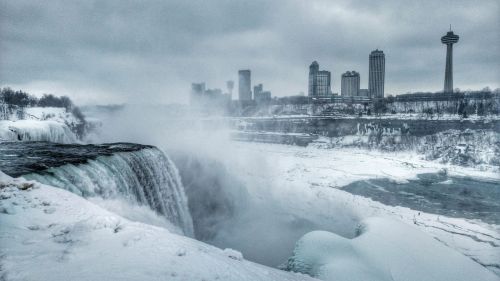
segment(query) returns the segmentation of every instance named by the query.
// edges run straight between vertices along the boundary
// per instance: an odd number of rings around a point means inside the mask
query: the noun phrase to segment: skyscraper
[[[255,86],[254,87],[254,92],[253,90],[254,100],[262,91],[263,93],[263,84],[259,84]]]
[[[445,76],[444,87],[444,92],[447,93],[452,93],[453,91],[453,44],[457,43],[460,37],[452,32],[450,26],[450,30],[445,36],[441,37],[441,41],[442,43],[447,45],[446,60]]]
[[[252,100],[251,81],[251,71],[249,70],[239,70],[238,75],[239,73],[239,100],[242,101],[248,101]]]
[[[331,72],[323,70],[321,72],[319,69],[319,65],[315,60],[310,66],[309,72],[309,76],[308,95],[311,97],[326,97],[331,95]]]
[[[271,92],[269,91],[264,91],[263,84],[259,84],[255,86],[254,85],[254,89],[253,96],[254,94],[254,99],[256,102],[258,104],[270,101],[271,99]]]
[[[370,98],[384,98],[385,69],[385,56],[383,51],[377,49],[371,52],[369,56],[369,83],[368,87]]]
[[[344,96],[358,96],[360,87],[360,76],[358,72],[354,71],[347,71],[341,75],[341,95]]]

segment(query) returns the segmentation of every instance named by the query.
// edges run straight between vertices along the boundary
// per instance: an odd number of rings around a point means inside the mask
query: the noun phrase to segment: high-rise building
[[[254,99],[258,104],[267,102],[271,100],[271,92],[269,91],[264,91],[263,84],[259,84],[255,86],[254,87],[254,91],[253,96],[254,94]]]
[[[444,87],[444,92],[447,93],[452,93],[453,91],[453,44],[457,43],[460,37],[452,32],[450,26],[450,30],[445,36],[441,37],[441,41],[442,43],[447,45],[446,60],[445,76]]]
[[[359,95],[360,83],[360,76],[358,72],[354,71],[347,71],[341,75],[341,96],[357,96]]]
[[[369,93],[371,98],[384,98],[385,69],[385,56],[383,51],[377,49],[371,52],[369,56],[369,83],[368,87]]]
[[[331,72],[323,70],[321,72],[319,69],[319,65],[315,60],[310,66],[309,72],[309,76],[308,95],[311,97],[327,97],[331,95]]]
[[[255,95],[255,99],[256,103],[265,103],[271,101],[271,92],[269,91],[261,91],[256,97]]]
[[[263,84],[259,84],[255,86],[254,87],[254,92],[253,90],[254,99],[256,99],[257,95],[261,93],[262,91],[263,93]]]
[[[239,70],[238,75],[239,73],[239,93],[238,91],[240,101],[250,101],[252,100],[251,81],[251,71],[249,70]]]

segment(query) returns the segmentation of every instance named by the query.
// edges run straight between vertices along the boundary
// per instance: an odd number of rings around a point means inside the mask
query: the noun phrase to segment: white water
[[[135,205],[147,205],[158,214],[165,217],[173,224],[181,229],[188,236],[193,236],[193,226],[187,203],[187,198],[176,167],[166,155],[159,150],[151,148],[132,152],[122,152],[109,156],[101,156],[94,160],[90,160],[85,164],[75,165],[69,164],[55,168],[51,168],[41,173],[31,173],[22,177],[35,180],[42,183],[63,188],[85,197],[99,197],[110,200],[123,199]],[[133,218],[135,214],[128,214]]]
[[[33,120],[20,120],[16,121],[2,120],[0,123],[0,141],[45,141],[59,143],[74,143],[78,142],[76,136],[67,125],[59,122],[47,120],[43,121]]]

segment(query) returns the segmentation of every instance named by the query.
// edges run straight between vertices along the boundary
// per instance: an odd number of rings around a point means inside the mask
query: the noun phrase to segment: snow
[[[25,119],[30,120],[48,120],[55,121],[60,123],[73,124],[77,124],[80,122],[72,113],[67,111],[65,108],[57,107],[28,107],[24,109],[25,111]]]
[[[93,203],[65,190],[19,179],[11,179],[0,172],[1,225],[0,238],[2,276],[3,280],[242,280],[314,280],[306,275],[282,271],[253,263],[245,260],[235,251],[224,251],[192,239],[169,232],[167,229],[128,220],[101,208]],[[28,184],[28,190],[18,189]]]
[[[243,256],[241,252],[240,252],[233,249],[227,248],[223,250],[223,253],[228,257],[237,260],[243,260]]]
[[[47,141],[61,143],[77,143],[77,137],[66,124],[57,121],[49,120],[39,121],[41,120],[19,120],[15,121],[5,120],[0,120],[0,141]]]
[[[399,280],[414,281],[465,280],[499,280],[499,278],[483,267],[426,235],[414,227],[393,219],[381,218],[369,218],[362,222],[362,234],[354,239],[347,239],[336,234],[324,231],[313,231],[303,236],[297,243],[293,256],[288,263],[288,269],[312,275],[324,280],[346,281],[365,280]]]
[[[75,127],[82,122],[64,108],[50,107],[28,107],[21,110],[16,110],[14,113],[7,116],[6,120],[0,120],[0,141],[47,141],[61,143],[74,143],[78,142],[78,136],[70,129]]]
[[[500,241],[500,226],[487,224],[481,221],[447,217],[396,206],[388,206],[370,199],[345,192],[341,188],[355,181],[379,178],[386,178],[398,182],[404,182],[410,179],[415,179],[418,174],[446,171],[450,175],[498,181],[500,177],[498,173],[489,170],[483,171],[469,167],[464,167],[423,160],[416,154],[411,152],[399,153],[380,152],[356,149],[318,149],[310,147],[305,148],[293,146],[240,142],[235,144],[234,150],[226,153],[232,155],[223,160],[233,173],[241,174],[250,194],[257,200],[271,202],[274,209],[290,215],[306,219],[342,236],[351,237],[355,235],[357,225],[364,219],[372,217],[389,217],[417,227],[421,231],[445,245],[480,263],[500,275],[497,269],[500,265],[500,252],[498,248]],[[259,163],[251,166],[247,163]]]

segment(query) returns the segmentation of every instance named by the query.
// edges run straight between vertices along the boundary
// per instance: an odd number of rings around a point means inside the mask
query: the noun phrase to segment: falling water
[[[159,214],[165,217],[172,223],[182,229],[185,235],[193,237],[193,223],[187,206],[187,198],[176,167],[170,159],[162,152],[155,148],[147,148],[135,151],[120,152],[107,156],[101,156],[88,160],[82,164],[69,164],[23,175],[24,178],[38,181],[42,183],[63,188],[85,197],[100,197],[106,199],[125,199],[134,204],[146,205]]]

